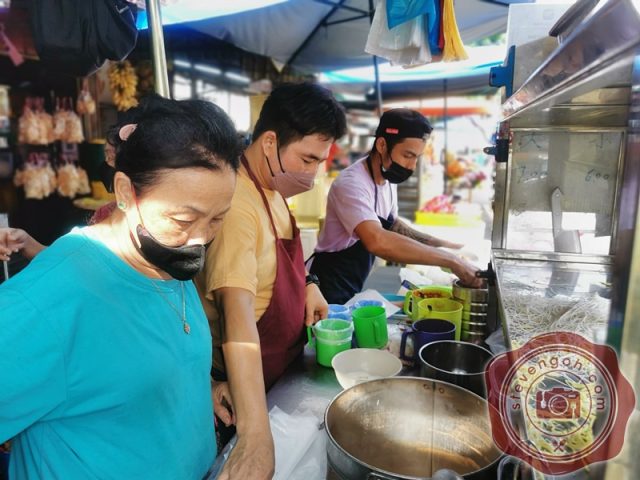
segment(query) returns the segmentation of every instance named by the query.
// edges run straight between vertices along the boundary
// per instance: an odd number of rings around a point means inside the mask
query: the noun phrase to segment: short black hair
[[[381,135],[375,138],[374,143],[371,150],[371,153],[377,152],[376,145],[378,138],[384,138],[386,142],[387,148],[388,153],[390,154],[395,146],[408,138],[399,138],[396,136]]]
[[[232,121],[222,109],[213,103],[201,100],[187,100],[181,101],[166,99],[155,94],[142,98],[138,106],[124,113],[118,123],[109,129],[107,141],[116,148],[115,170],[124,172],[131,180],[137,192],[154,183],[158,170],[199,167],[217,171],[225,166],[237,172],[241,150],[240,139]],[[136,128],[124,142],[119,136],[120,127],[128,124],[137,124]]]
[[[305,82],[297,84],[284,84],[274,89],[264,103],[254,129],[253,136],[253,141],[267,131],[275,131],[280,149],[309,135],[318,134],[336,140],[343,136],[346,131],[346,117],[344,108],[337,101],[329,90],[315,83]]]

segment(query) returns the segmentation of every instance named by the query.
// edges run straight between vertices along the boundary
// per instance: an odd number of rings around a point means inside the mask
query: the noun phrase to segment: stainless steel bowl
[[[480,345],[484,344],[484,341],[487,336],[485,332],[478,332],[462,331],[461,329],[461,341],[476,345]]]
[[[343,479],[383,478],[388,479],[428,479],[441,469],[450,469],[467,478],[495,479],[495,466],[501,454],[493,443],[486,401],[473,393],[443,382],[411,377],[394,377],[362,383],[340,393],[329,405],[325,414],[326,430],[329,438],[327,449],[329,466]]]
[[[471,302],[468,311],[471,313],[485,313],[485,315],[488,311],[488,303],[477,302]]]
[[[484,322],[486,323],[488,317],[488,313],[476,313],[463,311],[462,314],[462,321],[467,321]]]
[[[484,397],[485,393],[484,375],[487,364],[492,357],[492,353],[484,348],[470,343],[448,340],[432,342],[422,347],[419,352],[420,368],[421,376],[444,381],[460,386]],[[468,331],[467,335],[475,335]]]
[[[486,334],[487,325],[486,322],[467,322],[463,321],[461,324],[461,333],[466,332],[470,332]]]

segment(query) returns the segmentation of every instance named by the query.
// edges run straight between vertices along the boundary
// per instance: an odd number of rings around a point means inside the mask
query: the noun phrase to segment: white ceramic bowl
[[[336,355],[332,360],[332,365],[339,383],[345,389],[366,381],[381,378],[395,376],[402,370],[402,362],[395,356],[388,351],[368,348],[357,348],[344,351]]]

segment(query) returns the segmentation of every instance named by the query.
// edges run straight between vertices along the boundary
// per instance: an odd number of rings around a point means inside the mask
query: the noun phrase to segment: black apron
[[[317,252],[312,256],[313,262],[310,269],[310,273],[318,277],[320,284],[320,289],[327,302],[331,304],[344,304],[356,294],[360,292],[370,272],[376,256],[367,251],[362,241],[358,240],[355,244],[345,250],[334,252]],[[377,212],[378,200],[378,188],[375,182],[370,157],[366,160],[369,171],[374,182],[375,196],[374,211]],[[389,214],[388,218],[377,216],[384,230],[390,230],[394,222],[393,214]],[[392,206],[393,204],[393,192],[392,194]]]

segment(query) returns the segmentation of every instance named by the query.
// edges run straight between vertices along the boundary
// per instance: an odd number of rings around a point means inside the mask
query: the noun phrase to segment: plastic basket
[[[450,226],[454,226],[475,227],[481,223],[481,219],[478,217],[463,216],[455,213],[453,214],[416,211],[415,214],[415,223],[419,225]]]

